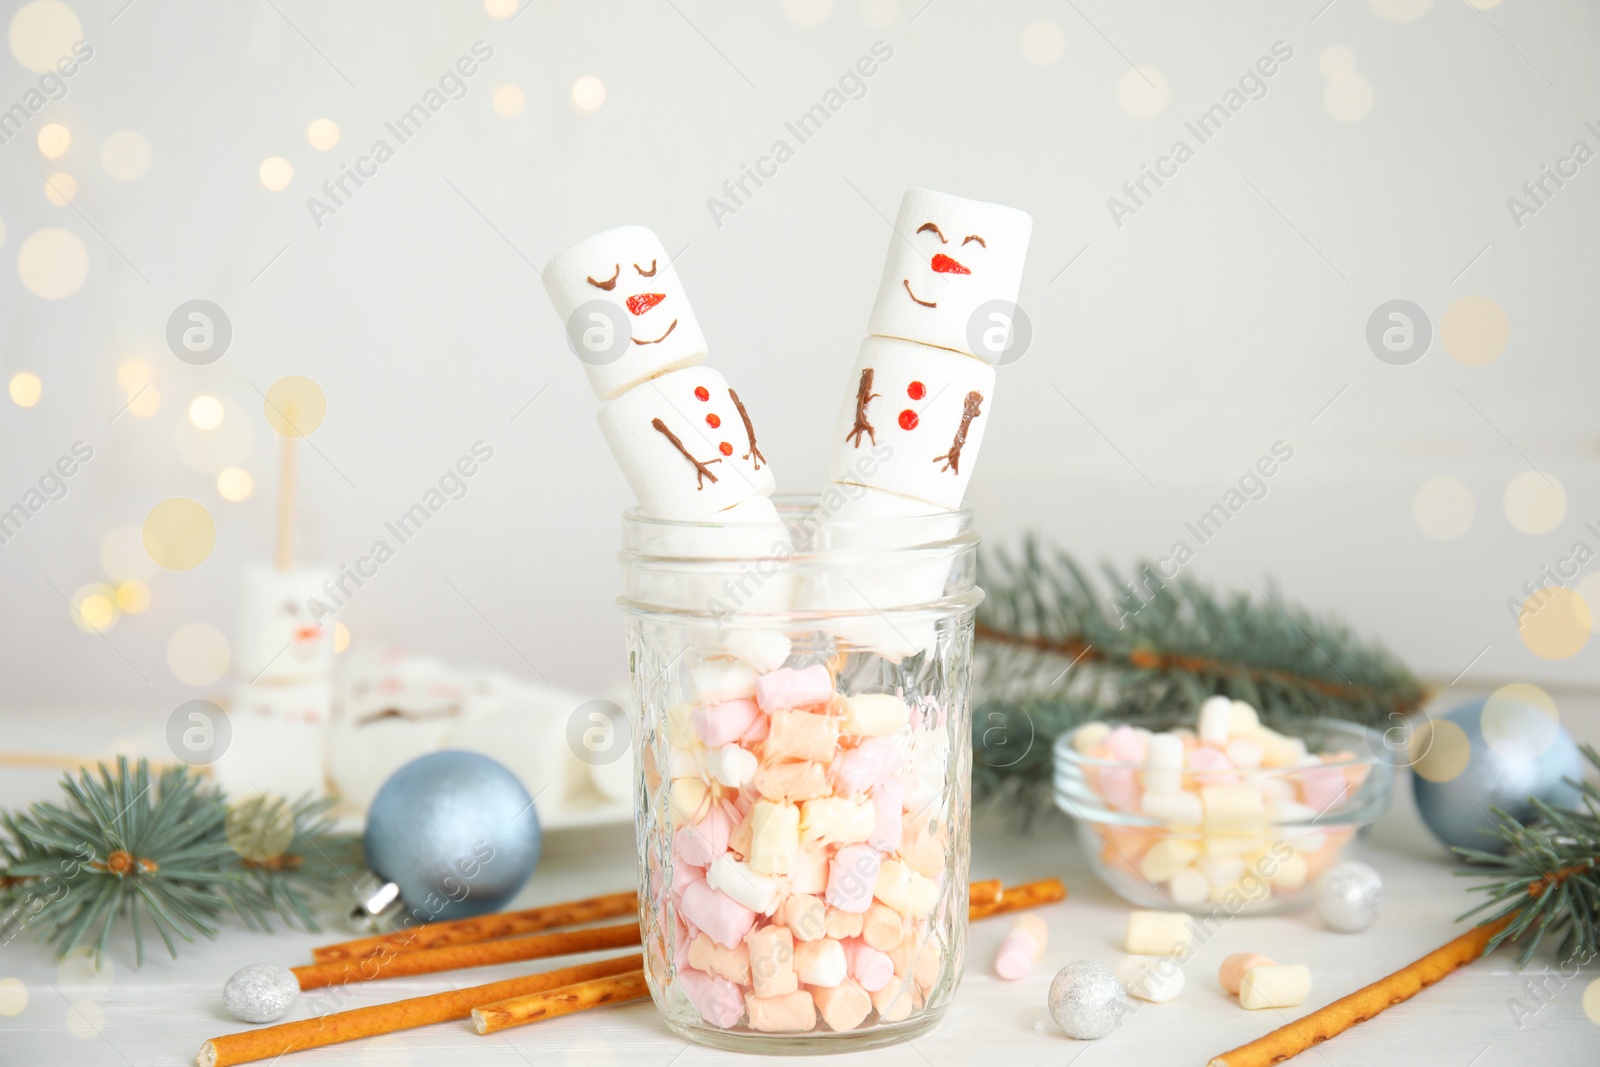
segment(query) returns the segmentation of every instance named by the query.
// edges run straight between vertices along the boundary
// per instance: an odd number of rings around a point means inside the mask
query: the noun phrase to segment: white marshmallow
[[[881,736],[895,733],[907,724],[909,717],[909,708],[900,697],[885,693],[851,695],[843,701],[843,714],[839,731],[846,736]]]
[[[618,310],[614,318],[593,318],[578,324],[578,331],[597,330],[591,356],[585,356],[582,362],[596,396],[608,401],[644,381],[665,372],[700,363],[709,349],[664,246],[655,234],[643,226],[624,226],[600,232],[556,254],[541,272],[545,289],[565,327],[578,307],[600,299]],[[615,357],[610,357],[613,321],[627,322],[630,340]]]
[[[1146,792],[1141,801],[1141,810],[1145,814],[1174,826],[1192,827],[1200,825],[1203,820],[1203,805],[1199,796],[1190,791],[1180,791],[1175,793],[1165,794]]]
[[[736,656],[757,670],[773,669],[765,664],[780,665],[790,650],[789,639],[774,631],[738,629],[733,617],[741,613],[788,611],[794,597],[794,580],[784,564],[793,556],[792,540],[770,498],[754,495],[695,524],[638,524],[631,529],[629,549],[641,555],[674,560],[672,566],[628,568],[626,594],[640,603],[711,613],[730,625],[695,633],[695,646],[712,656]]]
[[[1149,741],[1143,781],[1146,794],[1172,795],[1181,791],[1183,782],[1184,752],[1182,738],[1175,734],[1163,733],[1152,735]]]
[[[831,473],[834,481],[886,490],[952,510],[959,507],[977,459],[992,408],[995,376],[994,367],[964,355],[896,339],[869,336],[863,341],[835,427]]]
[[[1200,853],[1199,846],[1193,842],[1182,838],[1164,838],[1151,847],[1139,862],[1139,872],[1153,884],[1168,881],[1195,861]]]
[[[314,619],[308,601],[329,602],[323,586],[338,578],[332,569],[305,568],[283,573],[265,564],[250,564],[245,567],[241,576],[240,602],[241,608],[237,641],[234,648],[233,675],[247,684],[266,684],[308,682],[327,678],[332,669],[335,626],[332,615],[319,613]]]
[[[752,442],[743,416],[723,375],[708,367],[688,367],[655,378],[605,403],[598,414],[599,425],[645,516],[684,521],[710,519],[729,507],[756,496],[770,496],[776,486],[771,469]]]
[[[1311,976],[1308,968],[1302,964],[1253,967],[1246,971],[1240,983],[1240,1005],[1247,1010],[1296,1007],[1308,998],[1311,987]]]
[[[1197,733],[1202,742],[1219,748],[1226,746],[1232,730],[1233,716],[1233,702],[1228,698],[1220,696],[1212,696],[1203,701],[1199,709],[1197,719]]]
[[[1194,907],[1207,901],[1210,889],[1208,879],[1193,866],[1176,873],[1168,883],[1168,891],[1175,904],[1186,907]]]
[[[781,667],[786,661],[792,648],[792,640],[785,634],[771,630],[755,628],[733,628],[722,637],[722,646],[760,673],[766,673]],[[766,503],[771,504],[766,498],[755,498]],[[755,504],[754,499],[746,504]]]
[[[1178,959],[1174,957],[1151,957],[1129,956],[1120,961],[1115,970],[1115,974],[1129,995],[1153,1003],[1164,1003],[1172,1000],[1181,993],[1185,985],[1185,977]]]
[[[918,188],[908,189],[902,200],[877,297],[868,323],[868,332],[958,351],[995,363],[1002,353],[973,345],[968,334],[975,312],[987,302],[997,300],[1016,304],[1032,224],[1030,216],[1016,209]],[[981,328],[989,329],[995,324],[986,320]]]
[[[216,781],[228,794],[241,797],[262,791],[290,799],[325,792],[324,750],[332,699],[331,686],[326,681],[296,685],[264,686],[239,685],[227,713],[232,736],[221,757],[211,765]]]
[[[705,750],[704,768],[722,785],[729,788],[739,788],[749,783],[754,777],[759,765],[759,760],[753,753],[736,744],[730,744],[715,749]]]
[[[779,879],[759,872],[749,865],[736,859],[732,855],[725,853],[713,861],[706,874],[706,884],[748,909],[768,916],[775,911],[785,895],[784,885]]]
[[[701,661],[690,669],[690,674],[697,700],[706,705],[713,705],[734,699],[753,698],[758,675],[752,667],[744,662],[716,659]],[[675,729],[673,715],[692,715],[692,707],[685,713],[679,713],[679,705],[668,710],[669,729]],[[687,742],[674,740],[674,744],[687,744]]]
[[[756,802],[751,812],[752,835],[749,853],[749,864],[752,869],[765,874],[789,874],[793,868],[795,855],[799,846],[799,809],[791,804],[780,804],[762,800]]]

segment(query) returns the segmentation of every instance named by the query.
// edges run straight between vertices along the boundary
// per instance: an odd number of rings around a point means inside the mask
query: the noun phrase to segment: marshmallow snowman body
[[[606,402],[598,416],[600,427],[646,515],[671,520],[701,520],[756,496],[770,496],[776,482],[757,442],[753,424],[740,398],[716,370],[696,365],[655,377]]]
[[[841,407],[834,434],[832,473],[834,482],[872,487],[952,510],[959,507],[972,472],[992,408],[995,373],[993,366],[969,356],[900,339],[869,337],[864,340],[850,379],[855,386]]]
[[[556,255],[541,272],[546,291],[574,342],[595,394],[605,401],[659,374],[703,362],[709,348],[664,246],[650,229],[632,225],[614,228],[589,237]],[[611,312],[593,306],[597,301],[610,306]]]
[[[291,800],[325,791],[324,743],[332,706],[332,685],[327,678],[298,684],[256,685],[241,682],[236,688],[228,711],[231,731],[229,748],[211,767],[216,781],[231,796],[240,797],[263,792]]]
[[[1011,208],[914,187],[903,197],[879,290],[868,324],[869,334],[897,338],[964,353],[989,362],[998,362],[1006,345],[993,346],[991,311],[1009,305],[1013,310],[1018,295],[1032,223],[1027,213]]]

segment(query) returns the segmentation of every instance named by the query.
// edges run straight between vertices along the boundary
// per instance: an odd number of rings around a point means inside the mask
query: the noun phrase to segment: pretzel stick
[[[606,1005],[639,999],[649,995],[644,973],[642,969],[512,998],[475,1007],[471,1013],[474,1025],[481,1036],[508,1028]]]
[[[572,902],[547,905],[521,911],[479,916],[467,919],[432,923],[392,933],[313,948],[313,959],[318,963],[367,957],[385,951],[410,952],[452,945],[478,942],[633,914],[637,911],[637,894],[630,890]]]
[[[1207,1067],[1272,1067],[1402,1002],[1483,955],[1489,941],[1513,920],[1513,914],[1472,930],[1388,976],[1241,1047],[1211,1059]]]
[[[1001,899],[1003,890],[1001,880],[997,879],[983,881],[969,883],[969,905],[981,905],[994,904]]]
[[[635,970],[642,965],[642,955],[635,954],[562,969],[351,1010],[210,1039],[202,1045],[197,1061],[200,1067],[225,1067],[279,1056],[287,1052],[324,1046],[470,1016],[473,1006]]]
[[[1058,902],[1066,899],[1067,893],[1063,884],[1057,879],[1051,878],[1004,889],[999,900],[993,904],[981,905],[974,904],[969,906],[969,920],[981,919]]]
[[[536,935],[488,943],[449,946],[412,952],[388,953],[356,960],[312,964],[291,969],[303,990],[352,981],[364,981],[422,974],[638,945],[642,940],[637,922],[609,926]]]

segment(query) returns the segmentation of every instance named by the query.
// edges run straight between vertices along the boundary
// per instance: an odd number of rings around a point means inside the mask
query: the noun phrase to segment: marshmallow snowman
[[[324,584],[338,576],[329,568],[302,568],[284,572],[265,564],[246,565],[241,576],[241,609],[233,673],[247,682],[270,684],[306,682],[326,678],[333,667],[335,625],[312,617],[308,604],[313,600],[325,597]]]
[[[596,396],[605,401],[597,420],[645,515],[682,522],[706,519],[755,497],[769,497],[776,486],[746,404],[717,371],[702,366],[708,347],[661,240],[643,226],[623,226],[597,234],[556,255],[542,273],[547,292],[570,332]],[[626,344],[614,324],[620,321],[627,324]],[[582,339],[592,336],[596,344],[591,351]]]

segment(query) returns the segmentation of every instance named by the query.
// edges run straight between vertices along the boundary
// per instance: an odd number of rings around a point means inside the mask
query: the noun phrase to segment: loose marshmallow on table
[[[1044,953],[1048,940],[1048,927],[1038,915],[1024,914],[1018,917],[998,952],[995,963],[996,974],[1003,979],[1015,981],[1027,975],[1033,964]]]
[[[1185,986],[1185,975],[1177,958],[1169,957],[1130,956],[1123,959],[1115,969],[1116,975],[1129,995],[1154,1003],[1166,1003],[1180,994]]]
[[[1236,995],[1240,992],[1240,984],[1245,973],[1252,968],[1260,966],[1275,966],[1275,961],[1263,955],[1249,952],[1241,952],[1228,955],[1220,966],[1218,976],[1221,987],[1229,994]]]
[[[960,506],[977,457],[992,408],[995,379],[994,367],[968,356],[897,339],[870,336],[863,341],[851,378],[858,388],[845,398],[834,428],[832,475],[836,482],[879,489],[952,510]]]
[[[775,487],[772,471],[756,447],[743,405],[721,374],[709,367],[689,367],[649,380],[606,402],[597,415],[601,430],[646,515],[671,520],[703,520],[753,497],[770,496]]]
[[[541,273],[545,288],[565,327],[579,307],[598,300],[615,306],[616,315],[585,318],[575,325],[579,332],[595,330],[598,351],[583,355],[584,367],[596,396],[608,400],[661,373],[701,362],[709,349],[664,245],[653,232],[642,226],[621,226],[595,234],[555,255]],[[612,357],[610,329],[615,320],[629,323],[629,343]]]
[[[1245,971],[1240,981],[1239,992],[1241,1006],[1250,1010],[1294,1007],[1305,1001],[1309,995],[1311,986],[1311,974],[1304,964],[1255,966]]]
[[[1003,352],[991,350],[981,335],[974,346],[973,319],[977,316],[983,329],[991,329],[994,321],[978,315],[979,309],[993,300],[1016,304],[1033,220],[1018,209],[914,187],[903,195],[879,288],[868,325],[869,334],[904,339],[965,353],[971,358],[996,362]]]
[[[1124,950],[1131,954],[1161,956],[1176,955],[1189,946],[1192,935],[1190,917],[1185,913],[1173,912],[1133,911],[1128,916]]]

